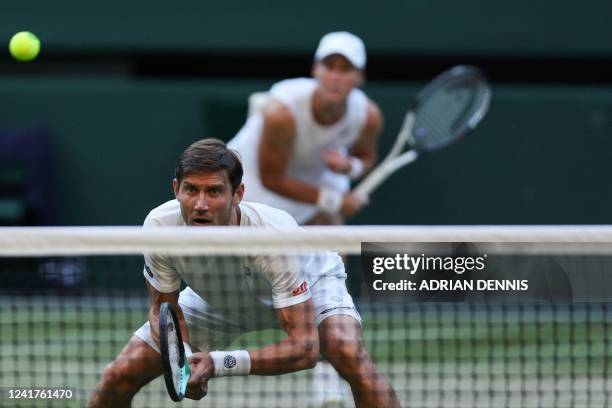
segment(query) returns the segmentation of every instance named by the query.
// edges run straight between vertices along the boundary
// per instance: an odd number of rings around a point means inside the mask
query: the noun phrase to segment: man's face
[[[244,191],[242,184],[233,195],[229,176],[225,170],[213,172],[204,172],[192,173],[185,176],[179,185],[176,178],[173,182],[175,197],[180,202],[181,213],[186,225],[195,226],[222,226],[229,225],[233,207],[241,201]]]
[[[337,54],[333,54],[314,64],[313,75],[319,82],[319,92],[327,101],[339,103],[345,101],[353,87],[361,86],[363,82],[363,75],[362,71],[354,67],[344,56]]]

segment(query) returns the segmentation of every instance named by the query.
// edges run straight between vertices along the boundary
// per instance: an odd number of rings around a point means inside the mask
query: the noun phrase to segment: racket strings
[[[430,112],[424,110],[418,113],[418,121],[415,122],[415,128],[412,133],[417,132],[417,136],[414,140],[416,145],[427,150],[432,150],[442,145],[452,137],[452,135],[449,130],[440,125],[441,121],[439,115],[437,117],[434,111]],[[425,128],[424,132],[420,129]],[[418,137],[419,135],[424,135],[420,137]]]
[[[450,127],[453,133],[455,133],[468,123],[476,111],[478,106],[475,102],[478,97],[478,89],[475,88],[463,93],[469,94],[466,99],[467,102],[457,103],[456,105],[459,111],[456,115],[454,120]]]
[[[181,378],[182,374],[180,364],[180,352],[178,342],[178,338],[175,330],[168,330],[168,348],[170,365],[172,373],[172,379],[174,387],[177,392],[180,390]]]
[[[441,89],[430,94],[428,100],[423,103],[417,114],[417,119],[415,123],[415,130],[417,137],[413,139],[417,146],[430,151],[445,146],[460,136],[466,128],[470,126],[471,118],[481,110],[486,100],[487,89],[471,82],[467,84],[453,84],[450,89]],[[467,86],[471,88],[468,92],[459,91],[469,96],[460,98],[457,90]],[[421,128],[425,128],[424,132]]]

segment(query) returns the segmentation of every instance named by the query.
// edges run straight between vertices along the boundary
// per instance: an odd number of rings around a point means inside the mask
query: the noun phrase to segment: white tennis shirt
[[[171,256],[159,254],[145,254],[145,266],[143,273],[148,282],[161,293],[174,292],[180,288],[181,279],[209,304],[222,314],[229,315],[240,312],[239,309],[248,311],[261,306],[279,308],[291,306],[308,300],[311,296],[310,287],[322,276],[346,277],[342,260],[338,254],[333,252],[324,252],[304,255],[212,256]],[[261,204],[242,201],[239,205],[241,212],[240,227],[260,226],[272,229],[299,228],[293,218],[286,212]],[[145,228],[169,226],[186,226],[180,211],[180,205],[177,200],[171,200],[152,210],[147,217],[144,223]],[[247,227],[244,234],[248,234]]]

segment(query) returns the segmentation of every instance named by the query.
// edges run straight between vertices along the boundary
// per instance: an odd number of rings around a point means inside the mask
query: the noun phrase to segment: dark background
[[[176,158],[189,143],[206,136],[229,140],[245,122],[248,95],[284,78],[309,75],[312,56],[320,37],[328,31],[349,30],[363,37],[368,50],[368,80],[364,89],[381,107],[387,119],[380,154],[387,153],[406,109],[412,105],[418,88],[438,73],[458,63],[479,65],[492,82],[494,93],[491,111],[479,128],[461,143],[421,160],[392,177],[372,198],[372,204],[352,222],[363,224],[559,224],[610,223],[612,188],[609,178],[612,123],[612,4],[601,0],[584,2],[541,0],[537,2],[455,1],[288,1],[173,2],[145,1],[89,3],[71,0],[59,2],[6,3],[0,14],[0,37],[6,44],[0,58],[0,135],[39,132],[48,146],[50,164],[45,172],[27,171],[25,176],[33,186],[52,174],[53,189],[33,211],[53,211],[44,223],[62,225],[140,225],[149,210],[172,196],[171,182]],[[42,41],[42,53],[34,62],[22,63],[12,60],[6,47],[12,34],[23,29],[34,32]],[[23,149],[32,148],[24,137]]]

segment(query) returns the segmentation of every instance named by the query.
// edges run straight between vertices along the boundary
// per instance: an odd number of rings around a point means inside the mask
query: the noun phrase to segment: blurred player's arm
[[[271,99],[263,108],[263,116],[264,120],[262,134],[258,152],[261,183],[270,190],[278,194],[294,200],[313,204],[317,203],[318,189],[314,186],[286,176],[286,169],[292,154],[296,131],[293,117],[286,105]]]
[[[172,306],[177,315],[179,322],[179,326],[181,330],[182,338],[184,342],[189,342],[189,337],[182,311],[178,303],[179,294],[178,290],[171,293],[163,293],[154,288],[148,281],[147,283],[151,301],[148,315],[148,319],[151,327],[151,332],[153,339],[158,346],[159,344],[159,325],[160,307],[163,302],[169,302]]]
[[[367,116],[363,129],[358,139],[352,147],[348,155],[338,151],[330,149],[324,152],[323,159],[331,170],[336,172],[350,175],[353,179],[358,178],[372,169],[377,162],[378,154],[378,140],[383,128],[383,116],[378,106],[373,101],[368,101]],[[359,160],[361,164],[357,163],[355,159]]]

